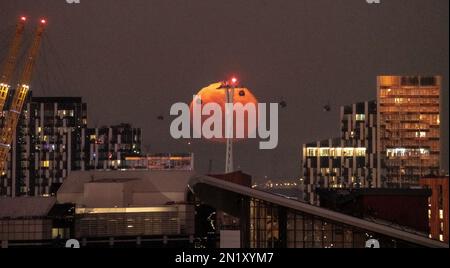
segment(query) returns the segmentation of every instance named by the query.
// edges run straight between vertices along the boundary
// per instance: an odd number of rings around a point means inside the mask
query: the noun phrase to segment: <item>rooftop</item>
[[[82,98],[80,97],[32,97],[32,99],[31,101],[35,103],[82,103]]]
[[[166,170],[162,171],[144,170],[129,170],[125,171],[75,171],[71,173],[62,185],[57,194],[58,203],[75,203],[79,207],[127,207],[150,206],[159,206],[174,202],[185,202],[188,182],[195,173],[191,171]]]
[[[15,198],[0,198],[0,218],[9,218],[14,219],[21,218],[25,218],[46,217],[53,206],[56,202],[56,198],[52,197],[47,198],[41,197],[19,197]]]
[[[329,220],[345,224],[388,236],[412,243],[427,247],[440,248],[448,248],[448,245],[428,238],[424,236],[408,232],[382,224],[354,217],[330,210],[308,204],[309,203],[300,202],[250,188],[206,176],[196,176],[189,182],[189,188],[195,191],[196,185],[205,184],[209,186],[218,188],[227,191],[250,197],[295,210],[299,211]]]

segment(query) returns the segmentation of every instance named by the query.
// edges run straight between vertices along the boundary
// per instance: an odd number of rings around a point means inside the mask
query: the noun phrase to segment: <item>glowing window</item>
[[[416,137],[419,138],[425,138],[427,135],[427,133],[422,131],[420,132],[416,132]]]
[[[308,148],[307,151],[307,156],[312,157],[318,156],[317,155],[317,149],[315,148]]]
[[[365,114],[357,114],[356,117],[356,121],[365,121],[366,117]]]
[[[353,150],[353,148],[344,148],[343,156],[352,156],[354,155]]]
[[[357,148],[355,149],[356,153],[356,157],[357,156],[361,157],[366,155],[366,148]]]
[[[348,157],[359,156],[357,157],[365,156],[366,154],[366,148],[360,147],[337,148],[333,147],[325,147],[320,149],[316,148],[307,148],[306,151],[306,156],[309,157],[342,157],[340,156]]]
[[[48,161],[41,161],[41,167],[48,168],[50,167],[50,161],[46,160]]]
[[[330,156],[330,149],[328,148],[321,148],[320,151],[320,156],[322,157],[326,157]]]
[[[430,151],[429,149],[422,148],[418,149],[414,149],[398,148],[391,148],[386,150],[387,157],[402,157],[406,156],[425,155],[429,155]]]

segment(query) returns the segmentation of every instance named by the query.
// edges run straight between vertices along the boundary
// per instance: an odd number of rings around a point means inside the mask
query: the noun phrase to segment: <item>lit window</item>
[[[306,157],[339,157],[343,156],[346,157],[361,156],[365,156],[366,154],[366,148],[360,147],[337,148],[335,148],[325,147],[323,148],[307,148],[306,151]]]
[[[445,217],[444,216],[443,214],[444,214],[442,209],[440,210],[439,211],[439,217],[441,220]]]
[[[419,138],[425,138],[427,134],[426,132],[422,131],[418,132],[416,132],[416,137]]]
[[[313,157],[317,156],[317,151],[319,151],[315,148],[308,148],[307,151],[307,156],[309,157]]]
[[[366,148],[356,148],[356,156],[357,156],[361,157],[366,155]]]
[[[441,233],[439,236],[439,239],[442,243],[444,240],[443,236]]]
[[[432,214],[431,210],[428,210],[428,218],[431,219],[431,216]]]
[[[50,161],[46,160],[47,161],[41,161],[41,167],[48,168],[50,167]]]
[[[356,114],[356,121],[365,121],[366,116],[364,115],[366,114]]]
[[[387,157],[402,157],[406,156],[423,155],[429,155],[431,150],[423,148],[417,149],[396,148],[395,148],[391,148],[386,150]]]
[[[406,175],[406,169],[402,168],[400,170],[401,175]]]
[[[330,155],[329,148],[321,148],[320,151],[320,156],[323,157],[328,157]]]
[[[330,148],[330,156],[335,157],[336,157],[336,149],[334,148]]]
[[[52,228],[52,237],[53,239],[60,238],[66,238],[67,231],[63,228]]]
[[[352,157],[354,154],[354,149],[352,148],[344,148],[344,156]]]

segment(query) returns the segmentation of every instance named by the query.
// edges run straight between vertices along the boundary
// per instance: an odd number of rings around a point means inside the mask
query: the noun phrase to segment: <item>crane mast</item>
[[[2,112],[7,98],[11,82],[11,79],[17,63],[17,59],[20,49],[23,37],[24,29],[25,29],[26,17],[21,17],[17,23],[15,33],[13,38],[5,61],[2,70],[0,74],[0,112]]]
[[[31,81],[33,70],[39,51],[43,34],[45,29],[46,22],[45,20],[41,20],[37,28],[33,42],[29,50],[25,65],[15,92],[13,98],[10,108],[0,132],[0,175],[4,175],[6,170],[6,162],[11,145],[20,117],[25,100],[29,91],[29,84]]]

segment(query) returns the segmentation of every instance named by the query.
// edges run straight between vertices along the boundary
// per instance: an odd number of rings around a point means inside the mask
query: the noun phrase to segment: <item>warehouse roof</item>
[[[24,218],[43,217],[47,216],[49,212],[56,202],[56,198],[52,197],[44,198],[46,197],[18,197],[16,198],[0,198],[0,218],[9,218],[13,219],[20,218]]]

